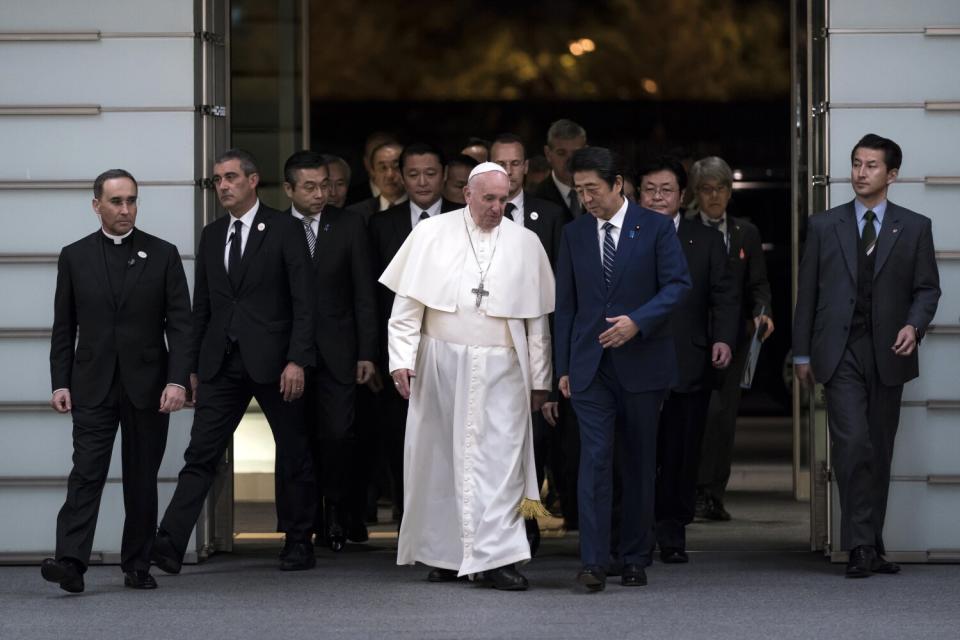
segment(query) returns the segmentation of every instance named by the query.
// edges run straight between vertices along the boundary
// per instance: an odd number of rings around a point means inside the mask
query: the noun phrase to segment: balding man
[[[554,308],[551,265],[536,235],[517,224],[501,223],[509,191],[509,177],[497,163],[480,163],[468,177],[465,208],[418,223],[379,281],[397,293],[388,327],[391,376],[401,395],[410,399],[404,455],[404,512],[399,539],[398,564],[421,562],[433,567],[428,580],[442,582],[477,573],[485,584],[501,590],[525,590],[529,584],[513,565],[531,558],[522,517],[542,513],[533,457],[531,411],[540,410],[551,385],[548,315]]]

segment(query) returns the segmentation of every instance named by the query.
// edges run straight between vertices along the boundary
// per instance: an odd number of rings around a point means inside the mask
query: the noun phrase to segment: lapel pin
[[[137,256],[143,259],[147,258],[147,253],[141,250],[139,252],[138,250]]]
[[[892,233],[896,234],[896,232],[897,234],[899,229],[897,228],[893,228],[892,231]]]
[[[330,224],[328,223],[324,225],[323,230],[324,232],[328,232],[330,229]]]
[[[258,224],[257,229],[257,230],[262,232],[263,231],[265,230],[266,226],[263,222],[262,222]]]
[[[534,221],[535,221],[539,219],[539,214],[535,211],[534,211],[530,213],[530,219]]]

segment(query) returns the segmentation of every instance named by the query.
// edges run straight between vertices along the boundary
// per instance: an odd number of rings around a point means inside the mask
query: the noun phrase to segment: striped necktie
[[[876,230],[873,222],[876,216],[874,211],[869,210],[864,213],[864,226],[861,235],[861,248],[865,255],[871,255],[875,247],[877,239]]]
[[[603,264],[604,280],[607,287],[611,285],[614,267],[614,260],[616,252],[616,247],[612,235],[613,224],[607,221],[603,226],[605,234],[603,241]]]
[[[311,257],[315,257],[317,241],[317,238],[312,228],[312,219],[307,217],[303,217],[302,220]]]

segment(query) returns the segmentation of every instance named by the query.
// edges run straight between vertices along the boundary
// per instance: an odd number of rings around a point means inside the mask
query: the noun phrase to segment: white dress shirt
[[[291,204],[291,212],[293,216],[299,220],[302,220],[306,218],[310,218],[310,226],[317,238],[319,235],[319,223],[322,212],[311,216],[306,216],[302,214]]]
[[[521,188],[516,197],[509,201],[508,204],[514,204],[515,208],[511,213],[514,222],[522,226],[524,225],[524,217],[525,213],[524,208],[525,201],[524,200],[524,193]]]
[[[229,222],[224,249],[224,265],[229,274],[229,254],[232,237],[234,230],[233,226],[236,220],[240,220],[242,224],[241,231],[241,257],[242,257],[256,213],[261,205],[258,198],[250,209],[239,218],[234,217],[232,213],[229,216]]]
[[[405,202],[408,198],[407,194],[404,194],[399,198],[395,201],[392,202],[385,197],[382,194],[378,196],[379,207],[379,211],[384,211],[389,208],[398,204]]]
[[[610,231],[615,248],[618,247],[621,232],[629,202],[624,198],[620,208],[609,220],[597,219],[598,237],[601,261],[602,265],[603,257],[603,246],[606,233],[604,226],[609,221],[613,226]]]
[[[431,217],[441,213],[442,197],[429,207],[425,209],[422,208],[410,201],[410,208],[411,228],[415,227],[420,221],[420,214],[425,211]]]

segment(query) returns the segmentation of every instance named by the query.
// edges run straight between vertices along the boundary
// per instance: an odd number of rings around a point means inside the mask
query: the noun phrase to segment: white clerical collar
[[[602,233],[604,225],[608,222],[618,229],[622,229],[628,205],[627,198],[623,198],[623,202],[620,208],[609,220],[604,220],[600,218],[597,218],[597,223],[598,231]]]
[[[231,211],[230,216],[232,218],[231,225],[232,225],[234,221],[239,220],[242,222],[243,226],[248,228],[252,227],[252,223],[258,209],[259,209],[260,203],[258,197],[251,208],[240,217],[235,216]]]
[[[292,203],[291,206],[291,211],[292,215],[296,218],[301,219],[309,218],[310,220],[315,222],[319,220],[321,215],[322,215],[322,211],[319,213],[310,216],[306,216],[300,213]]]
[[[516,197],[508,202],[514,204],[517,209],[524,212],[524,192],[521,187]]]
[[[132,227],[128,232],[124,234],[119,236],[108,233],[105,229],[101,228],[101,232],[116,245],[122,244],[122,241],[128,237],[134,232]]]
[[[411,200],[409,203],[411,215],[419,218],[420,214],[425,211],[430,217],[432,217],[440,213],[442,202],[442,198],[438,198],[430,207],[423,208],[416,204]]]
[[[565,201],[569,201],[569,194],[572,189],[572,187],[565,184],[559,180],[555,173],[556,172],[551,171],[551,177],[559,191]]]

